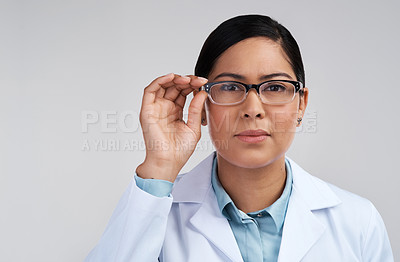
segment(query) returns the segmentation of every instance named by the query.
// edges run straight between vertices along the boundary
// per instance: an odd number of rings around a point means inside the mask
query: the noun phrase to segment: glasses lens
[[[272,81],[266,83],[261,86],[260,87],[260,95],[263,101],[270,103],[284,103],[292,101],[295,94],[295,86],[292,84],[288,82],[278,81]]]
[[[210,93],[211,97],[216,103],[225,104],[229,104],[238,102],[242,100],[246,93],[246,88],[242,85],[238,83],[232,82],[223,82],[215,84],[211,88]]]

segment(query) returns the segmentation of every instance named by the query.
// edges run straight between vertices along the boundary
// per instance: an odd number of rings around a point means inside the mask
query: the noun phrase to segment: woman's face
[[[236,105],[216,105],[207,100],[205,108],[205,112],[211,138],[220,156],[233,165],[246,168],[256,168],[265,166],[284,156],[294,137],[298,118],[302,117],[307,104],[308,91],[305,87],[304,97],[297,93],[293,101],[287,104],[277,105],[263,104],[257,94],[255,89],[250,90],[245,101]],[[297,80],[284,52],[279,44],[264,37],[252,37],[239,42],[228,49],[220,56],[208,78],[209,82],[224,81],[238,81],[247,84],[257,84],[267,80],[277,79],[282,80]],[[245,130],[263,130],[267,135],[259,137],[261,141],[244,136],[238,135]],[[225,76],[220,76],[223,72]]]

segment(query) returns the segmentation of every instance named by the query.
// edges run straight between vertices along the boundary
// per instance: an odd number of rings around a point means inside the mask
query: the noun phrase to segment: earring
[[[297,120],[297,123],[299,126],[302,120],[302,118],[300,116]]]

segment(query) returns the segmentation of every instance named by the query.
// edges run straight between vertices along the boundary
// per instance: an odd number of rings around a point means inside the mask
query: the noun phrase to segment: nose
[[[243,118],[251,119],[255,119],[257,118],[261,119],[265,117],[265,112],[263,106],[263,104],[255,89],[251,89],[248,93],[246,98],[242,105],[242,109],[241,116]]]

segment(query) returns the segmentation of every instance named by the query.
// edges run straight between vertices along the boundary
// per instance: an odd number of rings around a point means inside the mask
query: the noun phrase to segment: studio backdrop
[[[310,89],[309,102],[302,127],[298,128],[296,136],[288,155],[313,175],[371,200],[380,212],[385,222],[391,242],[395,258],[400,259],[400,213],[398,209],[400,174],[398,165],[400,142],[398,134],[400,126],[399,116],[400,86],[398,77],[400,65],[398,1],[245,1],[43,1],[17,1],[5,0],[0,3],[0,146],[0,261],[61,262],[81,261],[97,243],[118,201],[146,154],[138,117],[144,88],[156,77],[172,72],[179,74],[193,74],[196,60],[202,45],[209,33],[224,20],[240,14],[266,14],[279,21],[291,31],[300,46],[306,70],[306,86]],[[189,170],[214,150],[207,128],[203,128],[203,134],[196,150],[182,172]]]

